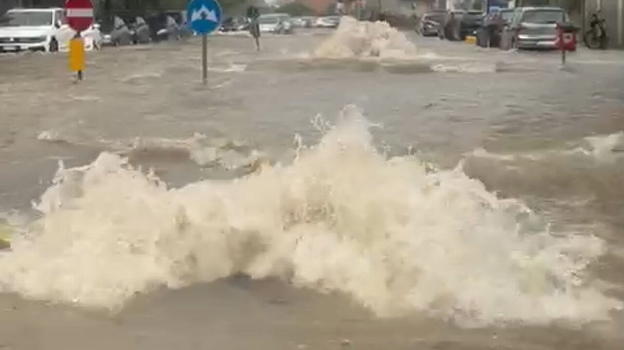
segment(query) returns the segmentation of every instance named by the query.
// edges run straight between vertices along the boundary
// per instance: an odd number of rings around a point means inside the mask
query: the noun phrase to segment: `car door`
[[[508,50],[512,48],[512,42],[514,39],[515,34],[522,18],[523,12],[521,8],[517,8],[514,12],[513,16],[510,21],[510,23],[503,28],[501,36],[501,40],[500,47],[504,50]]]

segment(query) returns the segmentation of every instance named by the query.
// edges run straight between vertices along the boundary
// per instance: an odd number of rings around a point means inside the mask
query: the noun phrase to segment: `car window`
[[[65,11],[61,10],[55,12],[55,22],[59,22],[62,24],[67,24],[67,20],[65,15]]]
[[[523,22],[545,24],[549,24],[554,23],[561,22],[565,20],[563,11],[551,10],[533,10],[529,11],[526,11],[523,16],[522,20]]]
[[[44,26],[53,24],[53,13],[49,11],[15,11],[13,12],[8,12],[3,18],[0,22],[0,26]]]
[[[518,26],[522,17],[522,10],[520,7],[513,12],[513,14],[511,22],[512,26]]]
[[[437,22],[441,22],[443,19],[443,14],[430,14],[424,16],[424,20],[428,20]]]
[[[509,22],[513,19],[514,13],[513,11],[501,11],[501,13],[500,13],[503,20],[507,21],[505,22]]]
[[[265,16],[267,17],[260,16],[259,20],[257,21],[261,24],[269,24],[278,23],[279,20],[278,17],[274,16]]]

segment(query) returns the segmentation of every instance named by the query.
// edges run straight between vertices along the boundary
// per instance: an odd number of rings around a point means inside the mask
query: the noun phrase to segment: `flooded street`
[[[489,50],[405,33],[412,44],[381,51],[380,57],[344,51],[356,39],[332,37],[332,31],[301,30],[292,35],[263,37],[260,53],[246,35],[210,36],[208,85],[202,86],[200,40],[107,49],[89,54],[84,82],[74,83],[64,55],[0,55],[0,226],[11,239],[12,249],[0,253],[0,349],[470,349],[621,349],[624,319],[624,52],[578,50],[562,68],[558,53]]]

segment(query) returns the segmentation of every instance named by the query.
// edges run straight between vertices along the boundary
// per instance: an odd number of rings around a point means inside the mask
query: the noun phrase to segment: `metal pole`
[[[78,70],[77,73],[77,79],[78,81],[82,81],[83,79],[83,72],[82,70]],[[78,30],[75,36],[75,39],[82,39],[80,30],[79,32]],[[84,45],[84,42],[81,44]]]
[[[618,8],[617,12],[618,22],[617,26],[618,30],[618,45],[623,47],[624,43],[624,0],[619,0],[618,3]]]
[[[202,80],[204,85],[206,85],[207,81],[207,35],[203,33],[202,38]]]

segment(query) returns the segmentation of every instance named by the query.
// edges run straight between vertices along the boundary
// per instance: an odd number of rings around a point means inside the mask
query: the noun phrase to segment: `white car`
[[[291,34],[293,31],[293,26],[291,22],[290,16],[286,14],[267,14],[261,15],[258,19],[259,27],[261,32],[264,32],[280,34]]]
[[[5,15],[0,18],[0,52],[13,52],[27,50],[42,50],[48,52],[52,52],[67,49],[69,41],[76,34],[66,23],[65,10],[60,8],[48,8],[46,9],[13,9],[8,11]],[[85,41],[85,48],[89,50],[100,47],[101,36],[96,25],[81,33]]]
[[[325,28],[337,28],[340,23],[341,17],[339,16],[328,16],[324,17],[319,17],[316,21],[315,25],[316,27]]]

